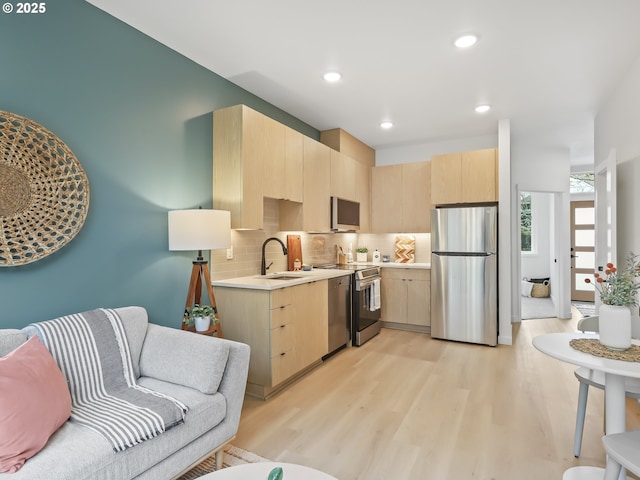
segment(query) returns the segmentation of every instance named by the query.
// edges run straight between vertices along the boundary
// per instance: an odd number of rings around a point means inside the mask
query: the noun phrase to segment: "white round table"
[[[293,464],[278,462],[259,462],[229,467],[203,476],[199,479],[214,480],[244,480],[248,479],[255,480],[267,480],[269,473],[275,468],[280,466],[283,470],[283,480],[337,480],[336,478],[317,470],[304,466]]]
[[[576,350],[569,345],[570,340],[576,338],[598,338],[597,334],[567,333],[554,333],[537,336],[533,340],[534,347],[543,353],[564,362],[604,372],[605,376],[605,415],[606,421],[605,434],[625,432],[626,426],[625,377],[640,378],[640,363],[609,359],[596,356]],[[580,466],[568,469],[563,476],[563,480],[579,480],[603,479],[605,470],[597,467]]]

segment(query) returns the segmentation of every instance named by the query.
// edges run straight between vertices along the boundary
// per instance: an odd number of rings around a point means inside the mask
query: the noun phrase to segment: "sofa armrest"
[[[250,349],[249,345],[239,342],[229,341],[229,357],[219,389],[219,392],[225,397],[227,404],[227,412],[224,422],[230,430],[230,434],[228,438],[230,439],[237,433],[246,389],[248,374],[250,354]]]
[[[235,361],[235,355],[230,354],[236,343],[231,341],[166,327],[149,323],[147,333],[143,344],[140,360],[140,372],[142,376],[146,376],[196,389],[206,394],[216,393],[224,380],[223,376],[229,371],[233,371],[236,367],[228,363]]]

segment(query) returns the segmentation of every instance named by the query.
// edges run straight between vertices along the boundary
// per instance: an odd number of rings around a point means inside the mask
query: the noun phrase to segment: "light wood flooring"
[[[535,335],[559,331],[574,331],[580,314],[574,308],[574,318],[569,320],[550,319],[526,320],[514,328],[514,346],[489,347],[431,339],[429,335],[388,329],[361,347],[349,348],[339,353],[278,395],[265,402],[246,397],[239,431],[234,444],[272,460],[306,465],[326,472],[341,480],[468,479],[494,480],[561,479],[565,469],[577,465],[604,466],[605,457],[601,442],[603,431],[603,391],[590,389],[581,458],[574,458],[572,452],[578,389],[572,366],[553,359],[534,349],[530,342]],[[640,416],[637,402],[627,399],[628,428],[640,428]]]

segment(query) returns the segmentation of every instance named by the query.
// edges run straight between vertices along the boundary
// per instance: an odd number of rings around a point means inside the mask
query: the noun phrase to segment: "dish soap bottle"
[[[380,252],[376,249],[373,253],[373,257],[372,258],[374,263],[380,263],[381,261],[381,256]]]

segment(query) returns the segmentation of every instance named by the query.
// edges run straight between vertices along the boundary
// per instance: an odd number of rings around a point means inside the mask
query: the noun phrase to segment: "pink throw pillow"
[[[33,456],[43,448],[52,434],[71,416],[71,398],[65,378],[50,353],[37,337],[33,337],[5,357],[0,357],[0,472],[17,472],[29,458]]]

